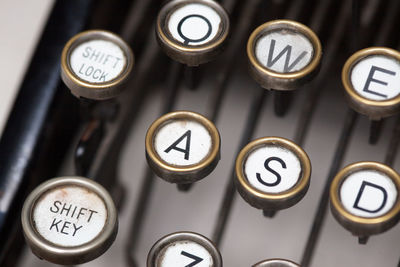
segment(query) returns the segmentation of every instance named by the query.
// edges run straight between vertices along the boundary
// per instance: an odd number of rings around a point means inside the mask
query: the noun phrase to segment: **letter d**
[[[353,208],[357,209],[370,213],[376,213],[383,209],[384,205],[385,206],[387,199],[387,194],[386,190],[382,187],[378,185],[365,181],[363,181],[359,190],[358,194],[354,203]],[[359,202],[363,194],[365,189],[367,186],[371,187],[371,191],[373,187],[374,189],[372,190],[378,190],[382,192],[383,198],[382,202],[380,206],[374,210],[368,209],[369,208],[359,206]]]

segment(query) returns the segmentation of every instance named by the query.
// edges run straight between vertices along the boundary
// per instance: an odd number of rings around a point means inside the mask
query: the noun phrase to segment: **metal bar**
[[[288,112],[291,102],[293,94],[293,92],[291,91],[284,91],[274,90],[272,91],[274,98],[274,109],[275,115],[279,117],[283,117]]]
[[[336,149],[334,156],[324,188],[320,198],[319,203],[307,241],[302,257],[301,262],[301,267],[306,267],[310,266],[314,250],[318,240],[324,221],[327,212],[327,208],[329,201],[329,191],[330,185],[334,177],[339,170],[346,152],[348,144],[352,134],[358,115],[355,111],[349,109],[346,115],[344,123]]]
[[[132,221],[128,236],[125,253],[128,266],[134,267],[139,266],[136,262],[133,252],[137,245],[139,239],[142,226],[143,225],[145,216],[152,194],[153,185],[156,177],[151,169],[147,166],[145,174],[143,178],[140,192],[138,200],[136,202],[136,207],[131,221]],[[161,111],[161,115],[169,112],[172,110],[176,100],[179,88],[180,77],[182,72],[183,65],[177,62],[173,62],[169,75],[166,98],[163,106]]]
[[[226,224],[231,211],[233,202],[236,195],[235,193],[234,178],[234,167],[231,168],[230,178],[227,185],[225,189],[224,197],[221,205],[219,209],[217,221],[212,235],[212,239],[217,246],[220,246],[221,241],[223,236]],[[250,140],[253,135],[255,129],[265,100],[268,92],[262,88],[258,88],[254,96],[251,104],[243,134],[239,146],[239,150],[247,144]]]
[[[373,144],[372,145],[377,143],[381,134],[384,122],[384,119],[379,119],[381,120],[371,120],[370,123],[369,142],[369,144]]]
[[[387,45],[387,42],[390,37],[390,33],[392,28],[397,26],[395,22],[398,15],[398,13],[400,9],[400,1],[396,0],[391,0],[389,4],[388,4],[384,14],[385,14],[383,23],[379,30],[377,39],[374,45],[381,46]]]
[[[194,90],[199,87],[198,86],[201,80],[202,73],[201,72],[202,70],[200,66],[185,66],[184,69],[184,78],[187,89]]]
[[[252,19],[256,13],[259,4],[261,0],[248,0],[240,16],[242,18],[239,22],[237,29],[232,35],[234,35],[237,37],[230,39],[231,43],[228,47],[228,50],[224,59],[225,64],[221,68],[218,74],[214,89],[212,90],[213,94],[208,108],[209,111],[213,111],[215,110],[218,112],[210,112],[207,116],[211,121],[216,122],[219,114],[218,110],[226,91],[227,85],[238,62],[239,62],[235,56],[242,50],[245,43],[250,30]]]
[[[352,49],[354,52],[358,50],[360,45],[360,40],[359,36],[360,30],[359,32],[360,26],[360,4],[358,0],[352,0],[352,6],[351,11],[352,9],[352,14],[351,19],[352,17],[352,24],[351,22],[352,28],[352,39],[351,37],[352,43]]]
[[[385,164],[389,166],[393,166],[397,153],[400,142],[400,116],[398,116],[393,129],[390,141],[388,147],[384,162]]]
[[[296,128],[296,132],[294,140],[298,145],[302,146],[305,140],[306,135],[308,131],[315,111],[318,105],[318,100],[325,87],[326,78],[329,72],[332,65],[336,59],[336,52],[338,51],[341,39],[343,38],[345,28],[347,23],[346,19],[350,14],[350,1],[346,1],[342,6],[337,17],[338,18],[335,22],[336,26],[333,31],[330,38],[327,42],[328,45],[325,52],[324,61],[319,74],[307,95],[306,101],[305,101],[301,110],[298,122]],[[313,22],[312,25],[316,25]]]

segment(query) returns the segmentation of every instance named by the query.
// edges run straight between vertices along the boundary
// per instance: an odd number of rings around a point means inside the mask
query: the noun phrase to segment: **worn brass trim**
[[[156,29],[156,37],[161,47],[167,55],[177,61],[190,66],[197,66],[212,60],[223,50],[226,41],[229,35],[230,25],[229,17],[226,11],[218,2],[211,0],[173,0],[166,4],[160,11],[157,18]],[[169,15],[178,8],[183,5],[191,4],[194,3],[205,5],[211,8],[217,12],[221,19],[220,27],[216,36],[208,43],[196,46],[188,45],[178,42],[170,35],[166,27]]]
[[[394,59],[400,62],[400,53],[397,51],[389,48],[383,47],[370,47],[358,51],[351,56],[346,62],[342,70],[342,82],[346,93],[346,97],[350,104],[353,109],[362,114],[366,115],[375,120],[392,115],[396,113],[400,110],[400,94],[392,99],[384,100],[380,101],[368,99],[358,94],[354,89],[351,83],[351,74],[352,70],[355,65],[366,57],[380,55],[389,57]]]
[[[61,76],[63,81],[75,96],[80,97],[97,100],[102,100],[111,98],[116,96],[122,89],[121,85],[127,80],[134,66],[134,56],[132,51],[128,44],[118,36],[111,32],[103,30],[90,30],[79,33],[71,38],[64,47],[61,57]],[[123,52],[126,59],[124,70],[114,79],[107,82],[99,83],[93,83],[82,80],[75,74],[70,65],[70,54],[77,46],[87,41],[96,40],[94,39],[109,41],[119,46]]]
[[[290,20],[276,20],[268,22],[261,25],[253,31],[248,40],[247,47],[247,53],[250,65],[250,72],[254,79],[265,89],[288,90],[293,90],[297,88],[313,78],[319,70],[319,67],[322,56],[322,49],[320,41],[317,35],[308,27],[298,22]],[[311,43],[314,49],[312,58],[308,65],[299,71],[284,73],[277,72],[267,68],[258,61],[255,54],[255,46],[258,39],[266,33],[281,30],[287,30],[300,33],[306,37]]]
[[[367,236],[383,232],[394,226],[399,221],[400,217],[400,177],[398,173],[391,168],[381,163],[372,161],[370,162],[357,162],[347,166],[337,173],[331,184],[330,191],[330,196],[331,210],[334,216],[342,226],[356,235],[361,236]],[[347,211],[341,203],[340,196],[340,188],[346,178],[351,174],[360,170],[371,170],[383,173],[391,179],[395,185],[397,190],[397,199],[391,210],[385,214],[377,217],[367,218],[354,215]]]
[[[309,187],[311,172],[311,163],[309,157],[303,149],[291,141],[287,139],[279,137],[264,137],[255,140],[246,145],[240,152],[236,160],[235,169],[236,177],[235,181],[239,192],[246,201],[251,205],[257,208],[267,210],[275,210],[284,209],[294,205],[303,198]],[[250,153],[260,147],[271,146],[279,146],[289,150],[297,156],[300,162],[302,171],[301,172],[301,176],[295,186],[286,191],[279,193],[267,193],[253,187],[248,181],[244,172],[244,165]]]
[[[218,130],[212,122],[200,114],[189,111],[176,111],[174,112],[168,113],[162,116],[152,123],[147,132],[145,142],[147,159],[150,166],[157,175],[169,182],[174,183],[190,183],[201,179],[208,175],[216,166],[220,158],[220,136]],[[158,131],[161,127],[169,122],[176,120],[188,120],[197,122],[204,126],[208,131],[211,137],[212,145],[208,155],[201,161],[199,163],[186,166],[178,166],[169,164],[160,158],[154,147],[154,139]]]
[[[158,240],[153,246],[149,252],[147,259],[147,267],[160,267],[157,261],[159,258],[159,254],[167,247],[171,244],[178,241],[191,241],[196,243],[200,245],[208,251],[212,257],[213,261],[213,267],[221,267],[223,266],[221,254],[217,248],[214,243],[204,236],[197,233],[191,232],[177,232],[165,236]]]
[[[33,253],[39,257],[56,264],[71,265],[79,264],[87,262],[96,258],[105,252],[111,245],[115,239],[118,231],[118,220],[117,211],[113,201],[106,189],[99,184],[93,181],[83,177],[62,177],[49,180],[36,187],[29,195],[25,201],[22,209],[21,220],[25,238],[31,248]],[[36,203],[41,197],[45,193],[58,187],[72,185],[85,188],[97,194],[104,202],[107,212],[107,219],[103,230],[91,241],[82,245],[69,247],[60,246],[48,241],[37,232],[34,225],[32,217]]]

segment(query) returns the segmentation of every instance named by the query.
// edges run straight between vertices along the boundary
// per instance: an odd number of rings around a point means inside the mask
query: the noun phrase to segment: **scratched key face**
[[[185,241],[177,241],[172,243],[168,246],[163,249],[159,255],[157,261],[157,267],[209,267],[214,266],[212,257],[210,253],[202,246],[192,241]]]
[[[208,130],[201,124],[195,121],[184,120],[180,121],[176,120],[165,125],[158,131],[154,142],[155,148],[159,156],[168,164],[180,166],[185,166],[197,164],[203,160],[209,153],[213,145],[211,136]]]
[[[33,219],[35,227],[38,233],[51,243],[65,247],[79,246],[88,243],[98,236],[102,231],[107,219],[107,211],[103,200],[95,193],[81,187],[70,185],[59,187],[51,190],[42,196],[36,204],[33,214]]]
[[[268,32],[258,38],[255,45],[255,54],[256,58],[262,65],[271,70],[280,73],[289,73],[299,71],[306,67],[311,62],[314,53],[312,44],[308,38],[300,33],[287,29]]]
[[[187,45],[191,45],[196,46],[205,44],[213,40],[218,33],[220,27],[221,19],[218,13],[212,8],[203,4],[196,3],[194,4],[187,4],[174,10],[169,17],[168,26],[169,31],[174,39]]]
[[[372,170],[360,170],[349,175],[344,181],[340,188],[340,198],[342,204],[348,212],[357,216],[367,218],[372,218],[384,215],[395,205],[397,197],[397,191],[396,186],[390,177],[380,172]]]
[[[400,94],[400,62],[393,58],[382,55],[374,55],[365,58],[357,62],[352,68],[350,76],[352,86],[357,93],[358,94],[367,99],[376,101],[389,100],[394,98]]]
[[[253,151],[248,157],[245,164],[244,169],[246,177],[252,186],[263,192],[270,193],[278,193],[286,191],[295,186],[301,176],[301,163],[297,156],[291,151],[281,147],[268,145],[268,146],[261,147]]]
[[[79,45],[71,52],[70,61],[71,68],[75,75],[84,81],[92,83],[105,83],[115,79],[123,72],[126,64],[126,57],[120,47],[116,44],[110,41],[102,40],[93,40],[84,42]]]

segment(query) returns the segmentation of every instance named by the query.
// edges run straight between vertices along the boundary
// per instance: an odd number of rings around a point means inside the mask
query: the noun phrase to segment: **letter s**
[[[264,166],[265,168],[276,176],[276,181],[272,183],[268,183],[263,180],[260,173],[256,173],[257,180],[263,185],[273,187],[271,186],[276,186],[281,182],[281,178],[280,174],[271,168],[270,167],[268,164],[272,161],[277,161],[281,164],[284,169],[286,169],[286,165],[284,161],[281,159],[277,157],[271,157],[267,159],[266,159],[264,163]]]

